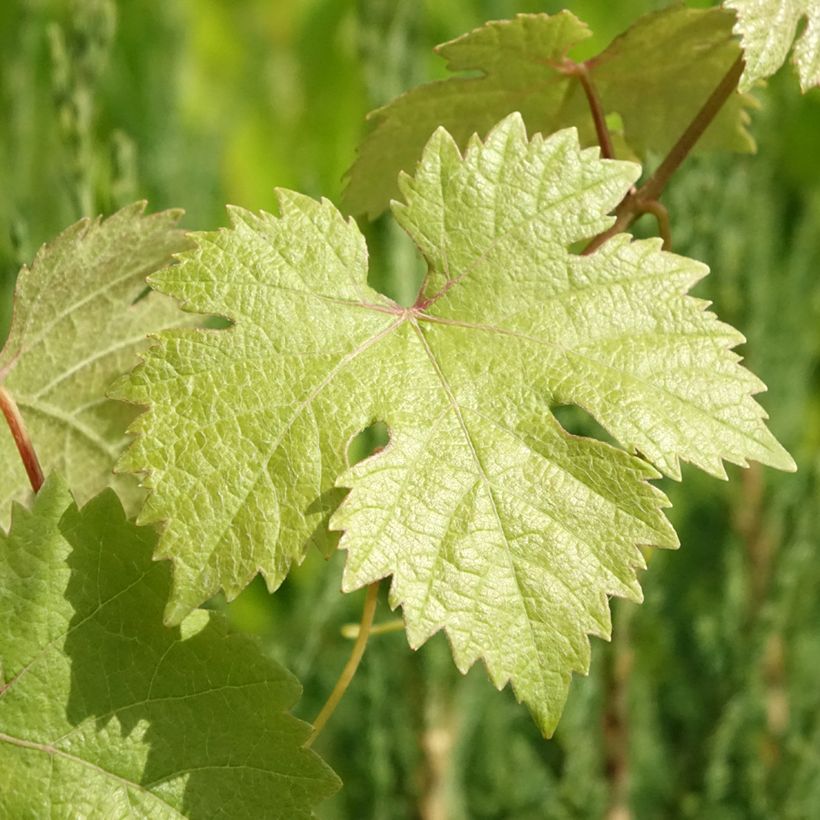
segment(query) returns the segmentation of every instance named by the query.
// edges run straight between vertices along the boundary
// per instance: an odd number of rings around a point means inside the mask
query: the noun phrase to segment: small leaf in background
[[[736,33],[740,36],[746,65],[740,84],[741,90],[747,90],[757,81],[772,76],[783,64],[794,44],[793,61],[797,68],[801,87],[804,92],[820,84],[820,2],[816,0],[726,0],[725,6],[737,13]],[[798,27],[805,18],[805,29],[795,43]]]
[[[338,788],[337,778],[315,754],[302,748],[310,727],[286,713],[300,695],[299,683],[284,669],[264,655],[252,639],[228,633],[222,615],[197,611],[177,629],[163,627],[160,616],[169,588],[169,567],[151,561],[154,531],[129,524],[115,494],[109,489],[78,511],[63,480],[51,477],[38,495],[31,511],[16,505],[10,535],[0,534],[0,606],[5,622],[0,644],[0,813],[4,817],[47,816],[93,817],[235,817],[308,818],[312,808]]]
[[[113,482],[132,504],[138,488],[128,477],[113,478],[112,467],[125,443],[125,431],[134,412],[104,395],[114,379],[132,367],[148,333],[182,324],[186,319],[172,301],[155,294],[146,295],[146,275],[172,262],[172,255],[188,246],[184,233],[175,226],[181,213],[173,210],[145,216],[143,203],[136,203],[105,219],[82,219],[40,250],[31,266],[23,268],[18,276],[10,333],[0,353],[0,381],[17,403],[46,473],[55,470],[66,477],[81,503]],[[27,498],[28,482],[9,431],[0,429],[0,524],[8,521],[9,500]]]
[[[437,126],[444,126],[462,149],[473,132],[483,137],[496,122],[515,110],[521,113],[530,133],[551,133],[565,126],[577,126],[584,146],[597,143],[594,126],[581,84],[561,68],[568,51],[589,36],[588,28],[568,10],[555,15],[539,14],[519,15],[511,20],[491,22],[436,49],[453,72],[480,72],[480,76],[455,77],[417,87],[371,114],[372,128],[359,147],[356,161],[350,169],[343,202],[351,212],[376,216],[400,193],[395,181],[400,170],[411,174],[427,140]],[[618,114],[623,122],[626,147],[644,160],[650,153],[665,155],[740,53],[732,34],[732,14],[718,8],[699,10],[676,5],[644,16],[586,65],[606,114]],[[745,128],[752,99],[734,94],[698,144],[698,149],[750,152],[755,145]],[[692,55],[697,54],[697,71],[692,71]]]
[[[367,286],[366,249],[357,227],[328,203],[281,191],[279,217],[233,210],[231,229],[195,236],[196,247],[150,281],[192,311],[223,315],[234,323],[225,331],[182,330],[160,334],[140,365],[116,390],[118,396],[150,407],[133,427],[138,436],[120,466],[143,474],[150,493],[141,519],[166,522],[156,556],[174,560],[174,588],[166,616],[173,624],[222,587],[233,598],[259,570],[274,589],[304,554],[306,540],[327,514],[335,485],[353,489],[331,522],[348,554],[344,585],[348,591],[392,574],[391,603],[402,607],[413,646],[444,627],[461,670],[483,657],[497,686],[511,680],[519,698],[530,706],[542,731],[553,731],[572,671],[586,671],[590,655],[586,634],[609,635],[608,595],[641,597],[634,570],[644,563],[638,545],[676,546],[676,537],[661,511],[666,498],[646,481],[659,473],[631,453],[640,452],[661,471],[678,478],[680,458],[723,477],[722,458],[744,466],[750,458],[788,470],[795,465],[763,424],[764,413],[751,396],[764,388],[730,349],[743,339],[685,292],[708,271],[700,263],[660,251],[660,243],[618,236],[588,257],[567,250],[610,225],[608,214],[636,181],[638,165],[599,159],[597,149],[581,150],[574,129],[528,142],[522,118],[513,114],[461,156],[451,135],[439,129],[426,148],[416,176],[401,183],[408,204],[394,206],[397,218],[422,252],[430,269],[414,307],[404,309]],[[629,452],[566,434],[549,411],[556,404],[577,404],[591,413]],[[375,419],[386,423],[390,439],[385,449],[341,474],[349,440]]]

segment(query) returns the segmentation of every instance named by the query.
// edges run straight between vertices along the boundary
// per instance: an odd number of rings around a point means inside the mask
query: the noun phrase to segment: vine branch
[[[586,63],[578,63],[568,59],[563,62],[561,70],[566,74],[577,77],[585,93],[594,124],[602,157],[611,159],[615,157],[613,144],[610,132],[607,124],[604,110]]]
[[[677,170],[735,90],[744,69],[743,57],[739,56],[653,174],[640,188],[628,194],[615,210],[615,222],[610,228],[593,238],[583,253],[590,254],[613,236],[625,230],[636,218],[644,213],[650,212],[656,215],[663,231],[663,222],[654,207],[670,179]]]
[[[44,475],[35,450],[16,402],[4,387],[0,384],[0,408],[5,418],[26,471],[33,491],[37,494],[44,482]]]
[[[354,676],[364,653],[371,631],[378,598],[379,581],[368,586],[358,634],[349,658],[329,697],[313,722],[313,731],[304,745],[309,748],[321,732],[338,705]]]

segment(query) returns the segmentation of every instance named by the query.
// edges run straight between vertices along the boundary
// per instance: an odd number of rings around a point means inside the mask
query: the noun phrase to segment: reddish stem
[[[573,73],[578,79],[585,93],[593,120],[602,157],[611,159],[615,157],[613,142],[607,124],[604,110],[586,63],[578,63]]]
[[[744,69],[743,57],[739,56],[654,173],[641,187],[629,193],[615,210],[615,222],[609,229],[593,238],[582,253],[590,254],[613,236],[627,229],[636,218],[642,214],[650,211],[654,213],[652,204],[660,198],[669,180],[685,159],[708,127],[734,92]]]
[[[641,189],[643,200],[655,200],[661,196],[670,178],[688,155],[736,89],[745,65],[742,54],[736,60],[689,125],[651,177]]]
[[[44,483],[44,475],[32,443],[25,426],[24,421],[15,401],[5,388],[0,385],[0,407],[8,425],[29,479],[33,490],[36,494]]]

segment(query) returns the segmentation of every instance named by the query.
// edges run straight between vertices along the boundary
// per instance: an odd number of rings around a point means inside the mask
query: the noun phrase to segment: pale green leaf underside
[[[198,611],[178,629],[164,627],[160,618],[169,587],[169,567],[151,561],[154,533],[127,522],[117,497],[110,489],[78,511],[62,480],[49,478],[30,511],[16,505],[10,535],[0,534],[0,611],[4,614],[0,645],[0,814],[4,817],[182,817],[311,817],[311,808],[336,789],[338,780],[316,756],[302,747],[310,728],[286,713],[300,694],[298,682],[247,638],[228,634],[223,616]]]
[[[440,129],[427,146],[415,178],[402,180],[407,204],[394,209],[431,266],[416,306],[405,310],[368,287],[365,243],[354,221],[345,221],[331,204],[280,191],[280,216],[232,210],[232,228],[200,236],[178,266],[153,276],[151,282],[195,312],[223,314],[235,323],[229,330],[164,332],[117,394],[150,407],[133,428],[140,435],[122,460],[126,469],[143,472],[150,493],[141,518],[165,523],[157,556],[174,560],[174,591],[166,616],[173,623],[220,588],[235,596],[259,570],[275,589],[328,513],[335,485],[353,489],[331,520],[348,555],[343,586],[349,590],[390,575],[392,604],[402,606],[413,646],[444,627],[460,669],[483,657],[496,685],[509,680],[547,733],[555,726],[571,671],[587,669],[588,634],[609,635],[608,594],[640,597],[634,569],[643,563],[638,545],[675,546],[676,539],[661,511],[666,499],[645,480],[658,475],[648,463],[602,443],[568,436],[550,414],[550,405],[575,403],[589,410],[630,451],[639,451],[666,473],[677,475],[679,457],[722,475],[721,457],[742,464],[748,457],[786,468],[793,462],[765,429],[762,411],[750,396],[762,387],[729,349],[742,338],[684,293],[707,270],[697,263],[661,251],[657,242],[617,237],[588,258],[570,254],[568,248],[608,227],[612,210],[640,172],[634,164],[599,159],[596,149],[581,150],[574,129],[528,142],[521,117],[514,114],[461,156],[451,137]],[[345,452],[350,438],[376,418],[386,422],[391,438],[386,450],[345,471]]]
[[[67,478],[81,502],[114,482],[125,499],[133,502],[137,489],[133,480],[125,476],[114,479],[112,468],[125,443],[125,431],[133,416],[130,409],[104,396],[112,381],[132,367],[148,333],[175,326],[185,319],[173,301],[155,294],[134,303],[146,288],[146,275],[171,262],[172,254],[186,247],[185,233],[175,227],[181,213],[175,210],[144,216],[144,203],[136,203],[103,220],[81,220],[40,250],[31,266],[21,269],[17,282],[11,331],[0,353],[0,380],[18,404],[45,471],[57,471]],[[11,499],[23,500],[28,496],[28,480],[8,429],[0,424],[0,525],[7,524]]]
[[[794,44],[793,60],[797,68],[803,92],[820,85],[820,2],[816,0],[726,0],[725,6],[738,14],[735,32],[740,36],[746,65],[740,84],[742,90],[748,89],[757,81],[771,76],[782,66]],[[798,27],[805,20],[805,29],[795,43]]]
[[[489,23],[437,49],[452,72],[480,72],[480,76],[459,76],[420,86],[371,114],[372,128],[360,147],[344,194],[346,206],[353,212],[377,216],[399,192],[395,181],[400,170],[412,172],[425,144],[436,127],[444,126],[462,149],[473,132],[483,137],[495,123],[513,111],[520,111],[530,132],[548,134],[567,126],[577,126],[583,145],[596,144],[596,135],[587,100],[578,81],[560,70],[562,61],[575,45],[590,35],[586,26],[567,10],[556,15],[529,14]],[[590,76],[607,114],[620,114],[627,146],[640,157],[667,152],[740,53],[732,34],[733,15],[721,9],[691,9],[676,5],[643,17],[599,55],[588,62]],[[751,151],[754,145],[745,128],[750,98],[734,94],[698,144],[698,149]]]

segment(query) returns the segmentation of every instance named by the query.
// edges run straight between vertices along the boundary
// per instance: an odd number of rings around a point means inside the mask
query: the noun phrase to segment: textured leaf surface
[[[167,617],[174,623],[221,586],[233,597],[259,569],[275,588],[328,510],[319,501],[337,485],[353,489],[332,520],[348,553],[344,587],[348,590],[392,574],[392,603],[403,607],[410,641],[415,647],[443,626],[460,669],[482,656],[497,686],[510,679],[546,733],[555,725],[571,671],[587,669],[590,634],[609,635],[608,594],[640,597],[634,569],[643,562],[637,545],[675,546],[676,539],[660,510],[666,499],[645,480],[658,475],[648,463],[602,443],[566,435],[550,414],[550,405],[572,403],[585,407],[631,451],[639,451],[666,473],[677,476],[679,457],[722,475],[721,457],[742,464],[748,457],[789,469],[793,462],[767,431],[751,394],[762,387],[729,349],[743,339],[684,293],[706,270],[702,265],[661,251],[656,241],[634,242],[620,235],[589,257],[571,255],[567,247],[608,227],[607,212],[622,198],[640,172],[635,164],[598,160],[597,149],[581,151],[574,129],[528,142],[521,116],[512,115],[462,157],[451,137],[441,129],[428,144],[416,177],[402,182],[407,205],[394,207],[397,217],[429,262],[429,273],[414,308],[403,309],[367,286],[366,250],[358,228],[326,203],[281,191],[279,217],[234,210],[231,230],[199,235],[179,266],[152,276],[152,282],[196,312],[222,313],[235,323],[231,330],[166,332],[120,389],[121,396],[151,406],[135,427],[140,435],[123,460],[125,468],[147,472],[146,521],[166,520],[158,556],[174,559],[174,593]],[[386,421],[391,436],[387,449],[341,474],[348,440],[374,419]]]
[[[144,203],[135,203],[103,221],[86,219],[76,223],[40,250],[30,268],[24,268],[18,276],[11,330],[0,355],[0,381],[16,400],[46,472],[56,470],[66,477],[82,502],[114,481],[111,469],[125,442],[125,430],[134,414],[120,403],[106,399],[105,394],[112,381],[132,367],[147,333],[177,325],[184,317],[172,301],[155,294],[134,303],[146,289],[146,275],[171,262],[171,255],[187,246],[184,233],[176,227],[180,212],[172,211],[144,216]],[[29,485],[11,436],[2,424],[0,428],[0,523],[7,523],[10,499],[27,498]],[[133,482],[122,477],[115,483],[127,499],[137,490]]]
[[[0,534],[0,607],[4,626],[0,644],[0,814],[4,817],[309,817],[313,806],[336,789],[336,777],[314,754],[301,748],[310,728],[286,713],[300,694],[298,682],[245,637],[227,634],[223,616],[198,611],[178,629],[163,627],[160,616],[169,589],[169,567],[150,560],[156,535],[126,521],[118,499],[110,489],[78,511],[62,481],[52,477],[37,496],[32,512],[16,505],[10,535]]]
[[[801,87],[804,92],[820,84],[820,2],[816,0],[726,0],[725,6],[738,14],[735,32],[740,36],[746,65],[740,84],[741,89],[748,89],[758,80],[771,76],[782,66],[794,44],[793,60],[799,75]],[[806,22],[805,29],[795,44],[798,27],[804,18]]]
[[[484,136],[496,122],[515,110],[521,113],[530,133],[551,133],[570,124],[577,127],[585,146],[597,143],[589,107],[579,81],[564,71],[566,53],[590,34],[586,26],[567,10],[555,15],[537,14],[519,15],[512,20],[489,23],[437,49],[452,72],[480,72],[480,76],[457,77],[420,86],[371,114],[372,129],[361,145],[349,175],[344,204],[353,212],[377,216],[399,192],[395,181],[400,170],[412,172],[424,145],[438,125],[446,128],[462,149],[473,132]],[[650,152],[665,155],[740,53],[732,34],[733,15],[721,9],[696,10],[678,5],[644,17],[586,65],[606,113],[620,114],[628,147],[643,159]],[[750,151],[754,146],[745,128],[749,99],[735,94],[698,144],[699,149]]]

